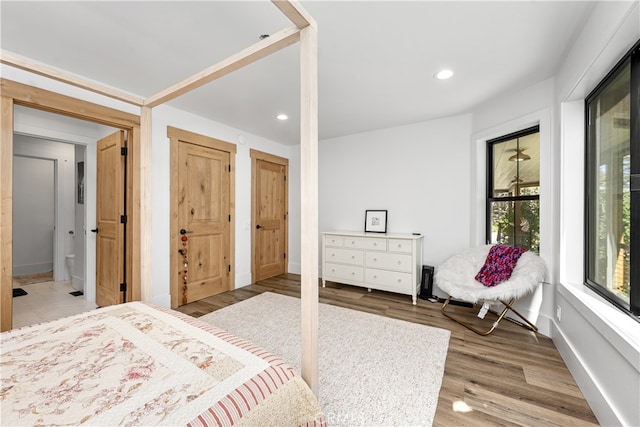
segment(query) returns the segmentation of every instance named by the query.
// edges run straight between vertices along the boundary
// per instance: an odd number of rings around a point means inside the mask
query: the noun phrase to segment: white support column
[[[318,127],[317,40],[317,29],[313,26],[309,26],[300,31],[301,47],[301,163],[301,268],[302,272],[301,285],[302,349],[302,376],[314,393],[318,395],[318,258]]]

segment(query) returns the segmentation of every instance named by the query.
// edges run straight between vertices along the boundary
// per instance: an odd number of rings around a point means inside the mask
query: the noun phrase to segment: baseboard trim
[[[236,274],[235,283],[235,289],[237,289],[251,284],[252,282],[252,277],[250,273],[246,273],[244,274]]]
[[[598,386],[592,379],[592,377],[579,356],[555,321],[551,320],[551,337],[556,347],[575,380],[582,393],[589,404],[600,424],[604,426],[623,425],[625,424],[618,416],[612,408],[605,395],[603,395]]]
[[[47,262],[45,263],[41,263],[16,266],[13,267],[12,272],[13,276],[19,276],[35,274],[48,272],[53,270],[53,262]]]
[[[289,263],[288,266],[288,273],[295,274],[301,274],[301,264],[297,263]],[[322,271],[320,267],[319,271]]]

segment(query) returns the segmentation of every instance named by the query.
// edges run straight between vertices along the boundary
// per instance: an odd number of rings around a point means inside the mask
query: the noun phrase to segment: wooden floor
[[[326,288],[320,288],[320,302],[450,330],[451,334],[443,381],[434,422],[434,426],[567,426],[598,425],[597,421],[550,338],[529,331],[515,324],[503,321],[490,336],[484,337],[476,334],[442,315],[440,309],[442,304],[421,300],[414,307],[409,296],[375,291],[368,293],[366,289],[328,282]],[[208,298],[180,307],[178,311],[197,317],[265,292],[300,297],[300,276],[289,274],[265,280],[255,284]],[[490,314],[483,322],[475,316],[476,311],[466,307],[450,306],[454,313],[482,326],[494,322]],[[408,359],[415,363],[427,355],[411,355]]]

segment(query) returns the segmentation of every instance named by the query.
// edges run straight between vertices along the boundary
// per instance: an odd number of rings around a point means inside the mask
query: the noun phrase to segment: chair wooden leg
[[[483,331],[476,328],[470,324],[461,320],[457,319],[447,312],[446,313],[446,308],[452,299],[450,295],[443,304],[441,311],[445,316],[478,334],[484,336],[491,334],[499,324],[503,318],[537,333],[538,328],[522,315],[513,308],[512,305],[515,299],[512,299],[507,303],[501,300],[499,301],[504,305],[504,309],[499,313],[491,310],[491,312],[497,316],[497,319],[488,330]],[[509,312],[507,311],[512,311],[522,319],[524,323],[518,321],[504,316]]]

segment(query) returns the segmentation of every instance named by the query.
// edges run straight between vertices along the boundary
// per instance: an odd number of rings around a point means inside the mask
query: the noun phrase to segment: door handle
[[[96,229],[91,229],[90,231],[97,234],[99,232],[99,228],[94,228]]]
[[[256,224],[256,229],[261,229],[262,227],[262,226],[258,224],[257,226]]]
[[[178,232],[182,235],[184,235],[189,233],[193,233],[193,231],[190,231],[183,228]]]

